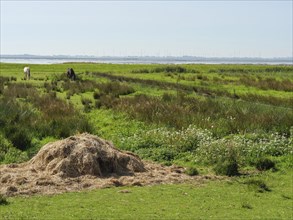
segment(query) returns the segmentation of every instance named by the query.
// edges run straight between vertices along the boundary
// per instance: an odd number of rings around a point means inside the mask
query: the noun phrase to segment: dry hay
[[[73,136],[66,139],[45,145],[33,159],[29,163],[33,166],[35,170],[53,175],[56,174],[65,178],[68,177],[78,177],[84,175],[91,175],[99,177],[104,177],[112,174],[113,173],[120,175],[127,175],[132,174],[135,172],[141,172],[145,171],[144,166],[140,159],[135,155],[128,152],[123,152],[117,149],[109,142],[92,135],[86,134],[77,136]]]
[[[129,152],[118,150],[109,142],[92,135],[86,133],[80,135],[72,136],[66,139],[47,144],[40,150],[36,156],[26,163],[5,165],[0,167],[0,193],[8,196],[21,195],[29,195],[37,193],[44,194],[52,194],[70,191],[78,191],[84,189],[92,189],[116,186],[132,185],[137,186],[149,185],[163,183],[176,183],[185,182],[196,178],[201,179],[210,177],[191,177],[184,174],[184,168],[175,166],[167,167],[158,164],[142,161],[135,155]]]

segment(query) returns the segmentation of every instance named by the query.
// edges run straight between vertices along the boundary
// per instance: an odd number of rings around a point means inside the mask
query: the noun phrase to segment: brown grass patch
[[[53,194],[70,191],[78,191],[86,189],[93,189],[109,187],[126,186],[140,186],[167,183],[179,183],[194,180],[206,179],[200,176],[192,177],[184,174],[184,168],[175,166],[167,167],[162,165],[144,161],[141,161],[139,157],[132,153],[119,150],[109,142],[89,134],[85,133],[47,144],[39,151],[40,152],[27,163],[4,165],[0,167],[0,193],[6,196],[40,194]]]

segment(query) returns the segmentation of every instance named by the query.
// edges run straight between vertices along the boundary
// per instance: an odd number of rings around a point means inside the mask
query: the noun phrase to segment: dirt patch
[[[117,149],[109,142],[89,134],[85,133],[44,145],[38,154],[29,161],[21,164],[13,164],[0,166],[0,193],[8,196],[21,195],[29,195],[38,193],[43,194],[53,194],[70,191],[77,191],[85,189],[92,189],[119,186],[140,186],[167,183],[178,183],[197,180],[203,180],[207,178],[201,176],[193,177],[184,174],[184,168],[175,166],[167,167],[154,163],[143,161],[135,154]]]

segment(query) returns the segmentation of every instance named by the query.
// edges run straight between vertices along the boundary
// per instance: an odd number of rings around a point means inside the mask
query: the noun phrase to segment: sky
[[[293,0],[249,1],[178,1],[86,1],[53,1],[36,0],[26,1],[0,0],[1,6],[1,47],[0,54],[68,55],[121,56],[182,56],[186,55],[193,56],[216,57],[292,57],[292,20]]]

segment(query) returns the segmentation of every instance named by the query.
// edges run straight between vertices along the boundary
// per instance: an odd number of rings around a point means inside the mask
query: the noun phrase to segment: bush
[[[82,104],[84,105],[88,105],[92,104],[92,100],[91,99],[82,97],[81,100]]]
[[[11,147],[5,155],[3,162],[4,164],[19,163],[27,161],[29,159],[27,153],[13,147]]]
[[[94,99],[99,99],[101,97],[101,93],[97,91],[95,91],[93,95]]]
[[[178,153],[174,150],[170,149],[166,147],[156,147],[152,148],[142,148],[135,150],[135,153],[138,154],[141,158],[146,159],[152,160],[157,162],[162,163],[166,165],[171,165],[173,161],[177,154]]]
[[[234,160],[226,160],[223,162],[218,162],[214,168],[215,171],[217,175],[235,176],[239,175],[238,167],[238,163]]]
[[[14,126],[8,131],[7,132],[7,136],[15,147],[21,150],[25,150],[29,148],[31,145],[31,133],[28,129],[18,126]]]
[[[185,172],[187,175],[194,176],[199,175],[199,174],[198,170],[194,167],[188,167]]]
[[[105,95],[101,96],[99,100],[96,101],[95,106],[98,107],[103,106],[107,108],[113,108],[111,107],[115,106],[116,100],[117,98],[112,95]]]
[[[255,165],[257,169],[261,171],[265,171],[271,169],[275,169],[275,162],[267,158],[262,158],[258,160]]]
[[[28,158],[27,153],[20,151],[22,150],[17,149],[12,145],[11,141],[6,138],[5,138],[4,134],[1,134],[0,132],[0,164],[3,163],[5,164],[22,162],[27,160]]]
[[[12,143],[7,139],[5,137],[1,132],[0,135],[0,164],[2,160],[3,161],[5,157],[5,155],[8,151],[11,146],[12,148]]]
[[[92,100],[87,98],[82,97],[81,101],[84,106],[84,110],[85,112],[89,112],[92,108]]]
[[[151,157],[152,160],[160,162],[170,162],[176,157],[177,153],[176,151],[168,148],[154,148],[152,152],[153,155]],[[168,163],[168,165],[170,164],[172,163]]]

